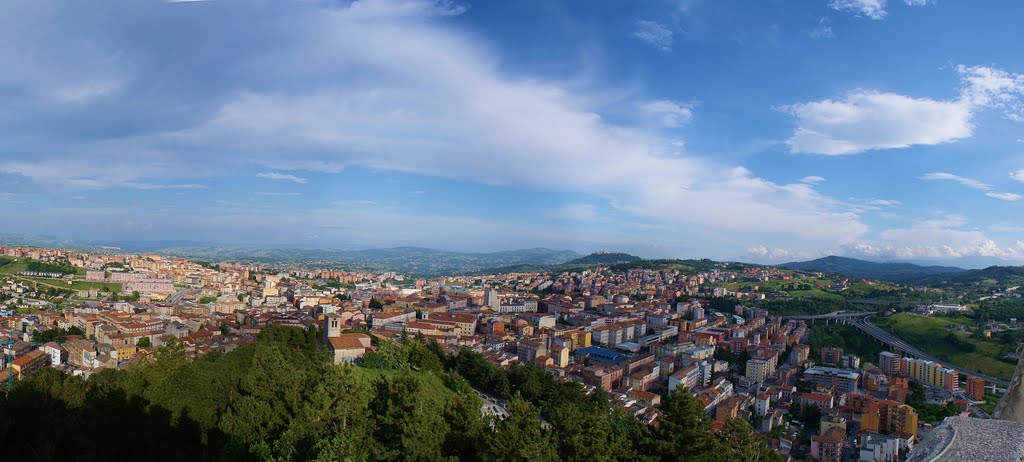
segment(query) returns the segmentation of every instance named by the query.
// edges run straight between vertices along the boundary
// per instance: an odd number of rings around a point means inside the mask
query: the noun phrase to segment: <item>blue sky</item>
[[[391,0],[329,1],[76,1],[14,0],[0,17],[0,233],[44,234],[83,240],[188,240],[227,244],[289,244],[343,248],[411,245],[478,251],[544,246],[582,251],[617,249],[648,257],[700,257],[775,262],[837,254],[879,260],[951,261],[982,256],[1024,263],[1024,58],[1019,49],[1024,2],[931,0],[653,0],[641,2],[528,0],[509,2]]]

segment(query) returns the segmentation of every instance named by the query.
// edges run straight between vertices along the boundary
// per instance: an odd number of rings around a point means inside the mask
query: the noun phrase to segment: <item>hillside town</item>
[[[681,388],[695,397],[719,430],[731,419],[745,419],[786,460],[851,461],[894,461],[906,456],[933,427],[907,402],[916,389],[924,392],[928,403],[954,409],[953,414],[971,414],[992,384],[931,361],[884,350],[876,357],[859,357],[835,346],[812,348],[808,341],[815,324],[848,322],[841,319],[809,319],[777,315],[742,301],[765,300],[761,284],[805,278],[801,274],[768,267],[715,264],[699,271],[634,268],[616,271],[601,267],[570,273],[521,273],[417,279],[389,272],[373,273],[198,262],[155,255],[109,254],[22,247],[0,247],[7,266],[34,262],[51,266],[52,271],[18,271],[4,275],[0,315],[1,367],[10,372],[2,378],[16,382],[47,366],[84,379],[105,369],[123,369],[152,359],[159,349],[174,345],[193,358],[212,352],[225,353],[253,342],[266,325],[285,325],[316,331],[323,348],[336,364],[357,363],[382,343],[412,336],[436,342],[449,352],[467,348],[481,353],[494,365],[528,364],[564,380],[607,391],[619,407],[648,425],[657,425],[663,395]],[[483,410],[500,418],[507,413],[502,400],[479,393],[487,400]],[[727,294],[738,302],[726,305],[712,302]],[[840,290],[853,281],[843,280],[830,283]]]

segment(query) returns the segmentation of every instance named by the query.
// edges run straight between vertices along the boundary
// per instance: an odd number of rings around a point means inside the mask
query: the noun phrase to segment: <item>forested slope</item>
[[[209,354],[190,362],[179,345],[160,349],[155,360],[124,370],[107,370],[95,374],[87,381],[46,369],[15,385],[0,401],[0,447],[4,448],[4,460],[196,460],[493,461],[686,461],[779,460],[744,422],[732,422],[717,435],[710,432],[710,422],[694,399],[685,393],[675,393],[665,402],[665,417],[653,431],[611,405],[605,392],[586,394],[579,384],[559,381],[533,367],[496,368],[468,349],[454,355],[445,354],[438,345],[412,338],[396,343],[385,342],[366,357],[365,366],[333,366],[316,346],[317,332],[288,327],[267,326],[255,344],[224,354]],[[498,422],[481,415],[481,403],[470,384],[507,399],[511,417]],[[551,424],[548,430],[541,427],[541,419]]]

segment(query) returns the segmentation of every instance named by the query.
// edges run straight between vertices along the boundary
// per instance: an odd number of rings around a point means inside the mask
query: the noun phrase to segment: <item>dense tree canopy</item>
[[[561,381],[531,366],[515,366],[503,369],[489,364],[480,354],[467,350],[449,356],[435,343],[416,338],[380,342],[378,350],[367,358],[367,366],[334,366],[316,344],[317,331],[267,325],[256,343],[225,354],[211,353],[189,361],[179,343],[156,349],[153,360],[125,370],[104,370],[85,380],[47,368],[16,384],[0,401],[0,442],[10,460],[244,460],[283,461],[299,460],[384,461],[607,461],[774,460],[771,453],[745,423],[731,424],[718,435],[711,433],[708,417],[689,394],[678,392],[666,399],[665,416],[654,431],[612,405],[604,391],[589,393],[578,383]],[[509,416],[503,421],[481,414],[482,402],[474,388],[505,401]]]

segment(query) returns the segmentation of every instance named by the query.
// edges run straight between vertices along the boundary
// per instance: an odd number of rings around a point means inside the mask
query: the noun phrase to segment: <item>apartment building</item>
[[[815,384],[834,389],[838,393],[848,393],[856,391],[860,373],[852,370],[818,366],[807,368],[804,372],[804,378],[809,381]]]
[[[881,400],[870,405],[867,411],[861,415],[861,431],[867,433],[879,433],[907,438],[913,438],[917,436],[918,417],[916,411],[910,406],[893,401]]]

